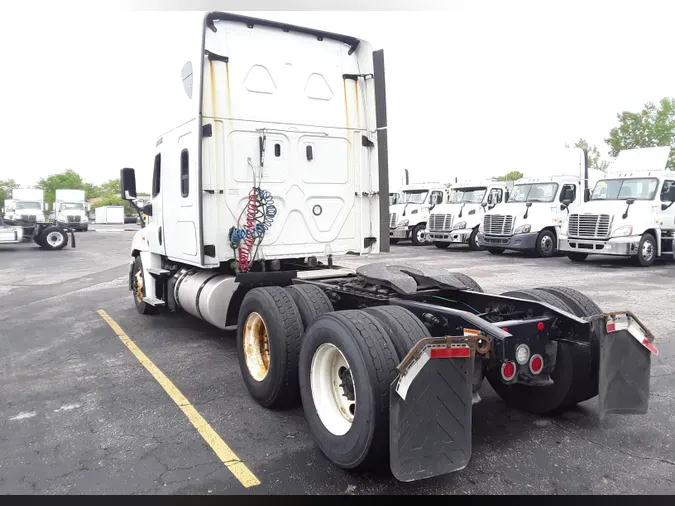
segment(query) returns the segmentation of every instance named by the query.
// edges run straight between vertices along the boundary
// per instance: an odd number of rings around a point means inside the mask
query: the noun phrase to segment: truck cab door
[[[163,222],[162,161],[162,155],[159,151],[155,157],[152,180],[152,190],[151,194],[152,212],[152,217],[145,229],[145,236],[148,243],[148,247],[150,252],[163,255],[165,254]]]

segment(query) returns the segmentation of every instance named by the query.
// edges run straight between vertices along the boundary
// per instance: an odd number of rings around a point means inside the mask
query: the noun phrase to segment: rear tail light
[[[501,368],[501,372],[502,378],[506,381],[511,381],[515,377],[516,373],[516,367],[514,363],[510,361],[507,361],[502,364]]]
[[[541,355],[535,354],[530,358],[529,368],[531,373],[536,375],[540,373],[543,369],[544,364],[543,359]]]

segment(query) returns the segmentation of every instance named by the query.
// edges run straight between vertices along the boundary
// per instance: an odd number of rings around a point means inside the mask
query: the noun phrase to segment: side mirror
[[[626,199],[626,203],[627,205],[631,205],[635,203],[635,199],[633,198],[628,198],[630,199]]]
[[[527,202],[526,205],[527,209],[528,208],[532,206],[532,202]]]
[[[487,200],[487,202],[490,206],[493,202],[493,195],[491,194],[489,194]]]
[[[152,203],[147,203],[146,205],[142,207],[142,213],[149,217],[153,216],[152,215]]]
[[[486,202],[482,202],[481,205],[483,208],[487,207],[488,203]]]
[[[128,200],[135,199],[137,195],[136,190],[136,185],[135,172],[133,168],[122,168],[120,177],[121,191],[121,199]]]

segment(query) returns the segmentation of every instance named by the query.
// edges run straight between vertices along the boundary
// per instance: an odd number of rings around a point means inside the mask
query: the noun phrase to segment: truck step
[[[154,277],[156,278],[163,277],[168,277],[171,273],[169,270],[156,268],[147,268],[148,272]]]
[[[143,298],[143,302],[150,305],[154,307],[158,307],[165,306],[165,302],[161,300],[154,297],[149,297],[147,296]]]

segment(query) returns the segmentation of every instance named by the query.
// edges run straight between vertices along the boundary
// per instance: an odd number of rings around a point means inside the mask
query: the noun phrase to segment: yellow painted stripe
[[[137,346],[126,334],[116,322],[104,310],[98,310],[98,314],[103,318],[125,345],[158,382],[182,411],[223,463],[244,487],[259,486],[260,482],[256,477],[214,430],[170,380]]]

